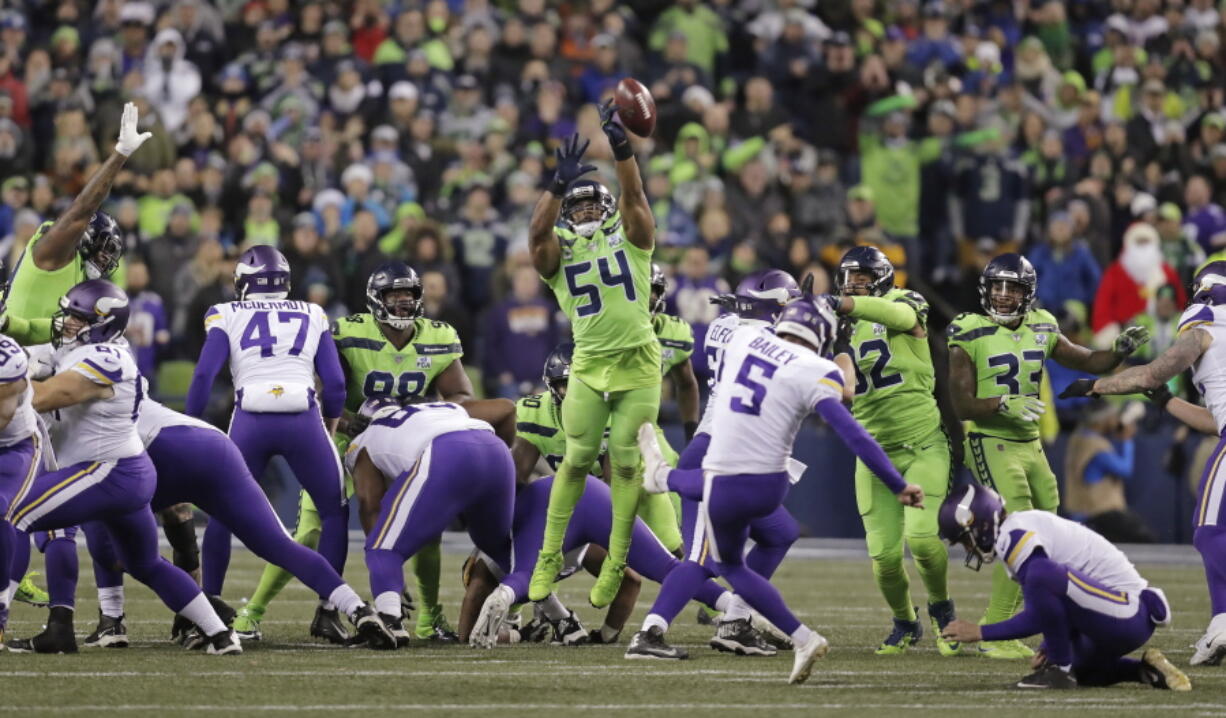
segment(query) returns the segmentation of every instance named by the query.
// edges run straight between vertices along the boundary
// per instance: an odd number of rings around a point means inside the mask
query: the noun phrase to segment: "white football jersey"
[[[141,454],[144,449],[136,430],[136,424],[144,397],[143,381],[131,353],[125,347],[115,344],[87,344],[62,348],[55,355],[56,374],[71,371],[82,375],[99,385],[112,387],[112,397],[93,400],[49,412],[57,426],[53,434],[60,442],[56,446],[57,460],[62,467],[82,462],[112,461]]]
[[[1190,306],[1181,317],[1179,323],[1179,333],[1195,327],[1208,331],[1214,341],[1193,365],[1193,381],[1202,396],[1219,429],[1226,425],[1226,306],[1222,307],[1199,304]]]
[[[146,397],[141,405],[137,425],[137,430],[143,445],[147,447],[155,440],[162,429],[174,426],[187,426],[211,430],[221,434],[225,434],[221,430],[199,419],[191,417],[171,409],[150,398]]]
[[[315,385],[314,359],[322,335],[329,332],[329,322],[321,306],[301,301],[283,300],[248,300],[216,304],[205,315],[206,332],[218,327],[227,334],[230,348],[230,369],[236,391],[250,385],[269,383],[298,386],[313,389]]]
[[[0,335],[0,383],[7,384],[26,380],[26,385],[15,414],[4,428],[0,430],[0,447],[7,447],[21,442],[37,432],[37,418],[32,406],[32,386],[28,377],[28,357],[22,348],[9,337]]]
[[[1083,573],[1108,587],[1131,594],[1138,593],[1148,586],[1124,553],[1099,534],[1078,523],[1062,518],[1053,513],[1037,510],[1026,510],[1008,514],[1002,523],[995,547],[996,556],[1004,563],[1009,576],[1016,578],[1016,571],[1032,554],[1035,548],[1041,547],[1050,560]]]
[[[372,462],[387,478],[392,479],[410,470],[433,439],[447,433],[470,430],[495,431],[489,423],[470,417],[466,410],[458,404],[440,402],[407,406],[390,415],[376,420],[352,441],[346,453],[346,466],[351,472],[361,449],[365,449]]]
[[[711,443],[703,462],[703,470],[722,474],[758,474],[784,471],[802,421],[811,413],[818,402],[830,398],[841,400],[843,382],[842,373],[832,361],[824,359],[808,348],[780,339],[765,327],[747,327],[735,332],[725,350],[716,387],[718,398],[707,407],[712,419]]]
[[[696,432],[710,434],[713,413],[711,409],[716,401],[716,390],[725,351],[734,333],[739,329],[754,325],[743,321],[736,313],[727,313],[720,316],[708,326],[703,345],[703,352],[707,360],[707,366],[711,376],[709,383],[710,389],[706,405]]]

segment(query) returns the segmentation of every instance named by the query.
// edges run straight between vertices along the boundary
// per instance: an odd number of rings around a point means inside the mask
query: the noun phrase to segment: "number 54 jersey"
[[[744,327],[734,333],[724,352],[720,376],[707,411],[712,413],[712,438],[702,469],[720,474],[762,474],[786,471],[796,436],[803,421],[820,401],[831,398],[841,400],[843,384],[842,373],[835,364],[805,347],[783,340],[764,328]]]
[[[252,398],[267,391],[310,392],[316,387],[314,361],[322,335],[329,331],[329,323],[323,309],[317,305],[295,300],[248,300],[216,304],[205,315],[205,330],[221,329],[229,339],[230,367],[236,391],[243,391]]]

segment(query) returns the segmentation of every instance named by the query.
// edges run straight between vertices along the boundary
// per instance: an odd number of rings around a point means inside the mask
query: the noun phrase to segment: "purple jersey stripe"
[[[103,377],[109,380],[113,383],[118,383],[122,381],[122,369],[115,371],[111,371],[104,368],[90,359],[86,358],[81,363],[85,365]]]
[[[1214,315],[1211,307],[1207,306],[1201,306],[1199,310],[1193,315],[1181,321],[1178,329],[1181,331],[1190,325],[1201,323],[1210,323],[1214,321]]]

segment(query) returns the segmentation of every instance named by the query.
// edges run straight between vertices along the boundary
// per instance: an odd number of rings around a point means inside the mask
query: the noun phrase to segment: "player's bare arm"
[[[385,492],[385,478],[370,459],[365,449],[361,449],[352,471],[356,494],[359,500],[359,517],[364,532],[369,534],[377,521],[380,510],[380,503]]]
[[[21,400],[26,388],[28,379],[21,379],[0,385],[0,430],[4,429],[12,420],[21,404]]]
[[[484,561],[470,558],[465,592],[461,605],[457,625],[457,633],[462,644],[468,642],[472,629],[480,614],[484,602],[499,584],[498,580],[492,573]]]
[[[700,419],[700,390],[698,381],[690,361],[685,359],[670,370],[669,375],[676,389],[679,410],[683,424],[686,428],[687,442],[692,436]]]
[[[511,451],[516,473],[516,480],[517,486],[527,485],[530,481],[540,456],[539,449],[529,442],[518,436],[511,443]]]
[[[42,236],[33,249],[32,258],[36,267],[45,271],[54,271],[69,264],[77,251],[77,244],[96,212],[108,195],[112,184],[129,156],[146,140],[152,136],[150,132],[137,133],[138,112],[134,104],[128,102],[123,109],[118,140],[114,151],[93,174],[69,207]]]
[[[1126,394],[1159,387],[1191,366],[1209,347],[1212,342],[1210,333],[1200,328],[1193,328],[1183,332],[1171,347],[1166,350],[1150,363],[1129,368],[1117,374],[1099,379],[1093,383],[1092,394]]]
[[[471,417],[484,421],[494,427],[496,434],[510,447],[516,439],[516,415],[514,402],[508,399],[486,399],[484,400],[472,400],[466,401],[461,404]]]
[[[1206,408],[1178,398],[1171,398],[1167,403],[1165,408],[1174,417],[1193,429],[1209,435],[1219,435],[1220,429],[1216,424],[1211,412]]]
[[[98,399],[108,398],[114,395],[114,388],[97,383],[76,372],[62,372],[42,382],[35,382],[34,388],[33,406],[36,412],[42,413],[71,406]]]
[[[843,377],[843,383],[842,398],[844,402],[849,403],[853,401],[855,393],[855,372],[854,363],[851,357],[848,353],[838,353],[833,359],[834,363],[838,366],[842,373]]]
[[[619,206],[626,238],[636,247],[649,251],[654,248],[655,230],[654,218],[643,185],[638,165],[624,128],[613,119],[617,111],[614,101],[610,99],[600,107],[601,127],[607,137],[615,159],[615,167],[620,189]]]
[[[589,143],[576,133],[567,138],[555,152],[556,166],[554,178],[549,188],[542,196],[535,207],[529,225],[529,246],[535,268],[541,276],[548,278],[556,274],[560,266],[561,248],[554,232],[554,228],[559,219],[563,197],[569,185],[583,175],[595,170],[595,166],[581,162]]]
[[[987,418],[999,411],[1000,397],[977,398],[977,374],[974,364],[966,351],[959,347],[952,347],[950,351],[950,395],[953,406],[959,420],[965,421]]]
[[[1129,327],[1117,337],[1111,349],[1103,350],[1094,350],[1075,344],[1062,335],[1057,335],[1056,344],[1052,351],[1051,357],[1061,365],[1070,368],[1096,374],[1103,374],[1113,370],[1149,339],[1149,332],[1142,327]]]

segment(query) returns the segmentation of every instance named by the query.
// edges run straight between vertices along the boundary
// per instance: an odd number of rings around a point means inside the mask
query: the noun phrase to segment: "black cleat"
[[[688,652],[681,648],[671,646],[664,641],[664,631],[656,625],[647,630],[637,632],[632,638],[624,655],[625,659],[650,659],[683,660],[688,658]]]
[[[237,615],[237,611],[229,605],[219,596],[207,596],[208,600],[222,622],[228,628],[232,627],[234,620]]]
[[[401,602],[402,616],[407,617],[411,616],[413,612],[417,610],[417,606],[413,597],[409,590],[405,589],[401,595]]]
[[[89,647],[122,648],[130,646],[123,615],[115,618],[104,615],[100,610],[98,627],[85,639],[84,646]]]
[[[704,606],[699,606],[697,611],[696,622],[700,625],[716,625],[719,614],[711,611]]]
[[[398,640],[381,619],[379,615],[367,605],[363,604],[355,612],[351,619],[359,639],[365,642],[369,648],[377,650],[395,650],[398,646]]]
[[[1048,664],[1018,681],[1015,687],[1029,689],[1052,689],[1059,690],[1076,689],[1078,685],[1076,679],[1071,673],[1053,665]]]
[[[170,640],[179,645],[184,646],[190,634],[195,627],[194,623],[180,614],[176,614],[173,620],[172,625]]]
[[[8,641],[6,646],[10,652],[19,653],[64,654],[78,652],[73,626],[73,613],[71,609],[59,606],[51,608],[48,622],[43,632],[28,639],[13,639]]]
[[[547,621],[534,618],[520,628],[521,642],[538,643],[546,641],[551,636],[551,626]]]
[[[777,650],[766,641],[760,632],[753,628],[749,619],[735,619],[720,622],[716,633],[709,642],[710,647],[716,650],[744,656],[776,656]]]
[[[435,620],[431,627],[430,632],[424,636],[419,632],[418,636],[426,640],[439,643],[459,643],[459,635],[453,630],[444,616],[440,614]]]
[[[205,639],[206,651],[209,655],[238,655],[242,654],[242,650],[240,640],[232,629],[227,629]]]
[[[320,638],[337,645],[346,645],[350,636],[341,623],[340,615],[337,609],[328,610],[319,605],[310,627],[310,633],[312,637]]]
[[[389,615],[384,613],[378,613],[379,617],[392,635],[398,648],[409,646],[411,639],[411,634],[404,627],[402,617]]]
[[[589,640],[592,645],[612,645],[617,643],[621,632],[620,630],[610,638],[606,640],[602,631],[597,629],[589,634]]]
[[[550,640],[551,645],[575,646],[588,644],[590,640],[589,634],[571,610],[568,616],[556,622],[551,622],[552,628],[552,636]]]
[[[198,626],[193,624],[187,632],[182,637],[180,644],[186,650],[200,650],[205,648],[209,644],[209,639]]]

